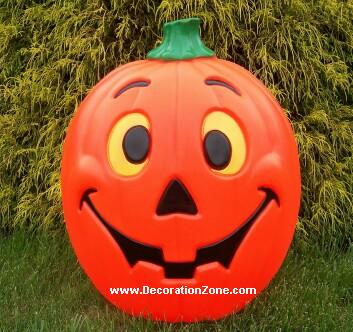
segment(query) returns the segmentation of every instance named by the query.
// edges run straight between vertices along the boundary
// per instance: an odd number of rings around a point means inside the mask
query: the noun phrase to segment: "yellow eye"
[[[246,155],[246,145],[243,133],[240,127],[234,119],[226,113],[219,111],[214,111],[206,116],[204,121],[202,130],[204,154],[207,162],[212,169],[217,173],[228,175],[234,174],[239,171],[245,161]]]
[[[117,174],[125,176],[132,176],[138,174],[143,168],[147,162],[147,159],[150,148],[149,121],[142,113],[132,113],[123,117],[116,123],[111,131],[108,142],[107,152],[108,154],[108,159],[111,167]]]

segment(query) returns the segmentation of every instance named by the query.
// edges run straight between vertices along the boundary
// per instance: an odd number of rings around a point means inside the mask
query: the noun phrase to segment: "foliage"
[[[272,91],[286,110],[295,130],[300,152],[303,182],[303,197],[297,235],[300,243],[316,243],[324,247],[346,247],[353,239],[353,141],[352,137],[353,121],[353,0],[347,0],[247,0],[89,0],[0,0],[0,212],[2,227],[11,229],[21,226],[40,228],[54,227],[62,222],[59,181],[61,149],[66,127],[77,106],[90,88],[107,73],[118,65],[145,57],[146,53],[160,42],[161,26],[168,20],[193,16],[201,17],[203,38],[207,46],[214,50],[219,57],[239,63],[259,77]]]

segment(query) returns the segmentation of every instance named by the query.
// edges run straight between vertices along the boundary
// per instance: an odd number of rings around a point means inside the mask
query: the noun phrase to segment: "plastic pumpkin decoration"
[[[101,294],[124,312],[170,322],[216,319],[240,310],[269,284],[284,259],[293,237],[300,200],[300,175],[297,149],[291,127],[278,103],[260,81],[240,66],[217,58],[212,50],[205,47],[199,36],[199,19],[192,18],[165,23],[164,38],[160,46],[148,53],[147,60],[133,62],[117,68],[99,82],[81,104],[69,127],[64,147],[61,180],[64,212],[68,233],[75,252],[82,267]],[[111,294],[111,288],[138,288],[142,292],[147,288],[163,289],[164,294]],[[256,294],[235,294],[234,288],[256,288]],[[231,294],[221,294],[220,288],[228,288]],[[196,294],[185,294],[187,288],[193,288]],[[179,287],[184,287],[184,293],[175,291]],[[196,288],[201,288],[205,294],[201,294]]]

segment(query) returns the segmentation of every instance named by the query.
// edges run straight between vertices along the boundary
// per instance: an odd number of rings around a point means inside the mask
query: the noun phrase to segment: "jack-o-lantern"
[[[81,104],[69,127],[64,147],[62,166],[62,191],[64,212],[68,233],[79,262],[98,290],[112,303],[127,313],[169,321],[193,321],[218,318],[241,309],[267,286],[283,261],[293,237],[300,200],[300,174],[297,150],[291,127],[278,103],[266,88],[249,72],[236,64],[219,59],[202,42],[199,35],[199,19],[192,18],[165,23],[164,38],[160,46],[148,53],[148,59],[131,63],[117,68],[96,85]],[[111,288],[138,288],[147,293],[147,287],[156,289],[158,294],[113,294]],[[255,288],[257,293],[244,291],[233,292],[233,288]],[[185,294],[187,288],[193,288],[194,295]],[[185,290],[178,293],[174,290],[182,286]],[[228,294],[221,288],[227,288],[234,294]],[[200,294],[199,287],[207,294]]]

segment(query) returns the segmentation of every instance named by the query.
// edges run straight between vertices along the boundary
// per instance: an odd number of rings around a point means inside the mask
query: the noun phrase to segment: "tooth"
[[[144,280],[147,285],[151,282],[160,282],[160,280],[164,278],[164,271],[163,267],[160,266],[149,262],[140,261],[135,264],[135,265],[132,269],[132,277],[137,279],[135,280]]]
[[[206,275],[207,276],[207,280],[218,280],[218,281],[222,279],[222,276],[226,276],[228,272],[228,270],[223,267],[224,266],[217,262],[212,262],[210,263],[204,264],[197,267],[196,267],[195,271],[194,278],[195,279],[199,281],[204,280]]]

